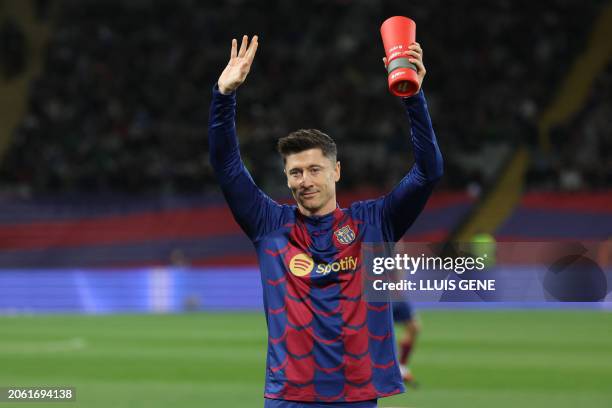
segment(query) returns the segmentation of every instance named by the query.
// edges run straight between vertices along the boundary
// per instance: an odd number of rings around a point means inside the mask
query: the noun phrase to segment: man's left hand
[[[418,42],[413,42],[415,43],[410,44],[406,53],[409,58],[409,62],[413,63],[417,68],[418,84],[418,88],[417,92],[420,91],[423,80],[426,74],[426,70],[423,61],[423,50]],[[387,69],[387,61],[386,57],[383,57],[383,63]]]

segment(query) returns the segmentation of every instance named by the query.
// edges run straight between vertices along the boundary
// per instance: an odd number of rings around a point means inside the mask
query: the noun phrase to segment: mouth
[[[319,192],[315,191],[311,191],[309,192],[304,192],[300,194],[302,198],[303,197],[305,199],[313,198]]]

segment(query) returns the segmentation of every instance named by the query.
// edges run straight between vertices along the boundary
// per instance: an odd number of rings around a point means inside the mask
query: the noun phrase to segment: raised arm
[[[239,50],[237,50],[237,40],[232,40],[230,59],[213,90],[213,96],[210,110],[208,134],[209,140],[210,160],[219,182],[224,195],[236,220],[251,240],[256,241],[262,237],[268,232],[277,228],[281,217],[281,207],[261,191],[256,185],[241,160],[235,123],[236,109],[236,90],[244,81],[250,70],[258,45],[258,37],[254,37],[248,46],[248,36],[244,36]]]
[[[441,177],[443,173],[443,161],[432,125],[425,97],[421,87],[426,71],[422,59],[423,53],[419,43],[414,43],[409,48],[410,61],[416,65],[419,79],[419,93],[409,98],[402,98],[411,126],[411,140],[414,151],[415,163],[408,173],[392,191],[384,197],[382,204],[382,219],[388,240],[395,242],[401,238],[423,209],[432,191],[435,184]]]

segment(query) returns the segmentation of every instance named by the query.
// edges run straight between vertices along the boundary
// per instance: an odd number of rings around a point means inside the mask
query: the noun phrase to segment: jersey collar
[[[296,210],[299,216],[305,223],[313,225],[317,225],[332,224],[337,220],[343,217],[344,213],[337,204],[335,210],[327,214],[319,216],[307,216],[301,213],[297,207]]]

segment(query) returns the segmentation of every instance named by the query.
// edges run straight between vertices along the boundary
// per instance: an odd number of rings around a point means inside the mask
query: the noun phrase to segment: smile
[[[305,198],[310,198],[315,196],[318,192],[308,192],[306,193],[302,193],[301,196]]]

